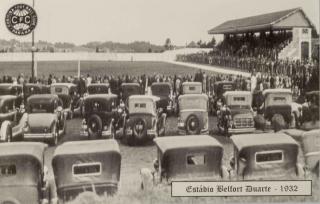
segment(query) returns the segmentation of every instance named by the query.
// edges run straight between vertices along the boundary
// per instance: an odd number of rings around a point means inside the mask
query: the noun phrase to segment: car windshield
[[[35,104],[31,104],[30,103],[28,112],[31,113],[52,113],[54,112],[54,108],[53,104],[37,103],[33,103]]]
[[[190,109],[207,109],[207,101],[200,97],[193,97],[191,98],[184,98],[179,100],[179,107],[181,110]]]
[[[270,94],[266,101],[266,105],[290,105],[292,101],[292,96],[288,94],[284,95],[286,94]]]
[[[68,87],[62,86],[52,86],[51,89],[51,93],[54,94],[63,94],[67,95],[69,94],[69,90]]]
[[[153,85],[155,86],[151,86],[152,94],[155,95],[164,96],[168,96],[170,93],[170,87],[167,85]]]

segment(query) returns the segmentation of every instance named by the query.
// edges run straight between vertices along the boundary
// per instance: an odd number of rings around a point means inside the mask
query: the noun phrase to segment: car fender
[[[7,121],[2,122],[0,132],[0,141],[2,142],[6,141],[7,138],[4,137],[6,137],[6,133],[8,126],[11,126],[11,122],[7,120]]]

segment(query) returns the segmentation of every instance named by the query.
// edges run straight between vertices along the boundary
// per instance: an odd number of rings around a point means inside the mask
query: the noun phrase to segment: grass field
[[[162,62],[141,62],[119,61],[81,61],[81,74],[85,75],[89,73],[89,74],[94,75],[120,75],[124,74],[135,75],[140,75],[144,74],[149,75],[156,73],[167,75],[179,74],[183,75],[188,74],[194,74],[197,69],[191,68],[189,67]],[[48,76],[49,74],[53,74],[59,77],[63,75],[69,76],[73,76],[77,75],[78,63],[77,61],[62,61],[52,62],[48,61],[46,62],[38,62],[37,67],[39,77],[43,75]],[[31,75],[31,62],[0,62],[0,66],[1,76],[5,74],[8,75],[16,76],[20,73],[24,73],[27,77]]]

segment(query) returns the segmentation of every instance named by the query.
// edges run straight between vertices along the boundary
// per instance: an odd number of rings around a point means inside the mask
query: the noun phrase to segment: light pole
[[[36,49],[36,47],[34,45],[34,29],[32,32],[32,45],[31,49],[32,57],[31,74],[31,82],[34,83],[35,81],[34,76],[35,78],[34,73],[34,57]],[[32,4],[33,10],[35,5],[35,0],[32,0]]]

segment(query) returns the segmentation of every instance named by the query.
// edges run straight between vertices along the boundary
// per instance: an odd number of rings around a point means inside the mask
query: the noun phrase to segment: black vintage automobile
[[[216,114],[216,113],[219,108],[220,103],[225,103],[225,101],[223,95],[226,91],[233,91],[236,89],[236,85],[235,82],[231,81],[219,81],[214,83],[214,96],[208,101],[210,101],[209,106],[209,112],[212,114]]]
[[[52,161],[52,165],[56,184],[59,203],[66,203],[72,201],[75,203],[81,203],[76,200],[81,198],[81,194],[84,195],[90,193],[97,196],[112,195],[117,192],[120,178],[121,156],[118,144],[116,140],[112,139],[108,140],[76,141],[66,142],[56,148],[54,154]]]
[[[89,137],[89,139],[101,138],[103,136],[110,138],[114,138],[116,133],[116,129],[119,127],[118,123],[121,118],[121,113],[118,112],[117,101],[117,96],[113,94],[94,94],[88,96],[84,98],[83,104],[84,108],[84,112],[83,114],[84,118],[82,122],[82,130],[80,134]]]
[[[126,103],[128,98],[132,95],[142,95],[143,93],[142,87],[137,83],[122,83],[121,85],[120,98],[122,101]]]
[[[46,194],[46,187],[43,175],[44,159],[44,152],[46,145],[42,143],[32,142],[17,142],[13,143],[4,143],[0,144],[0,204],[18,204],[23,203],[34,204],[38,204],[42,203],[43,199],[47,199]]]
[[[80,106],[79,99],[80,101],[80,96],[78,92],[78,89],[76,85],[71,83],[53,83],[55,84],[51,84],[50,91],[51,94],[55,94],[59,96],[63,103],[63,108],[66,113],[67,111],[67,118],[72,119],[75,112],[80,114]]]
[[[28,83],[24,85],[23,88],[24,97],[24,101],[27,101],[27,98],[32,95],[37,94],[49,94],[50,92],[50,87],[46,85],[42,84],[40,84]]]
[[[0,83],[0,96],[5,95],[13,95],[17,97],[16,104],[17,107],[21,107],[19,106],[23,104],[23,88],[22,86],[18,84],[4,83]]]
[[[87,91],[88,95],[97,94],[107,94],[111,93],[110,88],[110,87],[109,83],[94,83],[87,86]]]
[[[319,129],[320,128],[319,115],[319,101],[320,91],[312,91],[307,93],[306,94],[306,103],[302,105],[302,115],[300,119],[301,124],[301,128],[307,130],[315,129]]]
[[[156,82],[158,83],[153,83],[151,86],[151,91],[152,95],[159,97],[159,101],[157,101],[157,108],[162,108],[166,113],[171,114],[175,112],[174,107],[174,103],[175,105],[172,95],[172,88],[170,83],[166,82]]]

